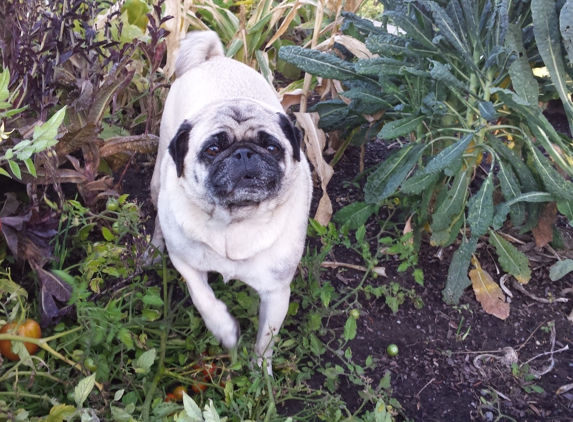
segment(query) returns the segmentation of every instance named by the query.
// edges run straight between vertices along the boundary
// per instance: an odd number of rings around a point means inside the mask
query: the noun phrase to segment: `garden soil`
[[[397,273],[398,261],[392,258],[381,263],[386,269],[386,276],[366,281],[375,285],[396,281],[409,290],[413,287],[425,305],[417,310],[408,299],[394,315],[383,299],[361,297],[362,313],[358,321],[358,335],[349,344],[356,362],[363,362],[369,354],[377,360],[377,370],[365,373],[375,387],[386,371],[391,371],[393,396],[402,404],[405,417],[416,422],[437,421],[475,421],[573,422],[573,389],[557,395],[562,386],[573,383],[573,350],[567,350],[551,355],[550,350],[573,349],[573,324],[567,318],[573,307],[573,293],[562,296],[562,291],[573,286],[573,273],[553,283],[549,278],[549,267],[557,260],[549,248],[537,249],[531,234],[522,235],[509,231],[518,240],[515,244],[529,256],[532,267],[532,278],[524,288],[537,298],[569,297],[569,302],[542,303],[520,292],[509,281],[507,285],[512,293],[509,318],[502,320],[483,311],[471,288],[466,290],[457,306],[448,306],[443,302],[441,293],[445,285],[449,264],[456,245],[443,249],[431,246],[427,240],[423,240],[418,265],[424,272],[424,287],[415,283],[410,273]],[[351,183],[360,173],[360,148],[351,146],[336,166],[334,175],[328,187],[335,211],[354,201],[362,200],[363,179],[357,181],[358,187]],[[147,230],[151,233],[155,212],[149,198],[149,182],[153,161],[139,155],[131,164],[122,181],[122,189],[141,204],[143,212],[148,215]],[[322,278],[331,282],[334,287],[341,289],[361,279],[362,273],[339,268],[324,272]],[[487,241],[480,241],[477,255],[483,268],[498,281],[502,272]],[[365,145],[364,164],[366,169],[380,162],[388,153],[388,145],[378,140]],[[343,380],[339,392],[351,410],[362,402],[357,387]],[[343,248],[335,248],[328,260],[360,265],[360,259]],[[567,246],[573,244],[573,230],[563,221],[559,220],[557,225]],[[529,360],[530,371],[548,372],[537,378],[528,377],[516,369]],[[567,121],[557,112],[549,118],[558,130],[567,131]],[[329,328],[342,332],[346,317],[330,319]],[[396,357],[387,356],[386,349],[391,342],[400,348]],[[367,231],[372,234],[379,230],[377,221],[369,221]],[[554,326],[555,340],[552,344],[550,324]],[[320,195],[319,189],[315,189],[315,207]],[[379,217],[384,218],[385,210],[381,210]]]

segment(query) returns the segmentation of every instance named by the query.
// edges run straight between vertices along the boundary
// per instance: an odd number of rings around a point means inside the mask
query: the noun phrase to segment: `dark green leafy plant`
[[[434,1],[426,0],[381,0],[384,6],[383,25],[379,27],[354,15],[346,14],[344,30],[365,43],[369,51],[378,56],[368,59],[340,58],[334,55],[295,47],[283,47],[279,57],[314,75],[341,80],[346,90],[339,95],[347,100],[335,99],[317,104],[314,109],[321,115],[320,126],[328,131],[347,127],[345,134],[351,142],[361,144],[375,137],[388,140],[400,139],[400,147],[369,173],[364,189],[365,202],[349,205],[362,224],[386,198],[396,195],[409,196],[413,215],[414,237],[418,243],[425,226],[430,224],[432,245],[446,247],[461,239],[461,245],[454,254],[443,295],[447,303],[457,303],[464,289],[472,283],[467,276],[471,257],[477,247],[478,238],[489,234],[502,268],[523,283],[530,278],[527,257],[494,232],[509,223],[525,232],[537,226],[542,209],[540,204],[556,200],[560,211],[573,220],[573,185],[557,171],[573,176],[571,138],[556,131],[543,115],[539,102],[557,96],[563,100],[567,114],[571,116],[570,90],[567,85],[571,72],[571,29],[569,24],[573,2],[509,0]],[[532,68],[544,66],[548,68],[552,80],[535,78]],[[505,201],[494,207],[493,196],[499,190]],[[568,65],[561,48],[562,40],[569,58]],[[562,37],[558,33],[560,14]]]

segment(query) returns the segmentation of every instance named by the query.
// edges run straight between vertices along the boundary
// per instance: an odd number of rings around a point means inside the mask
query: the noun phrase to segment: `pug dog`
[[[267,357],[267,370],[271,373],[270,361],[274,339],[284,321],[289,305],[290,285],[303,252],[312,190],[311,176],[308,163],[301,149],[302,134],[284,113],[274,90],[260,74],[242,63],[225,57],[223,47],[216,33],[209,31],[190,32],[182,42],[175,65],[176,78],[167,97],[161,123],[158,156],[151,184],[152,197],[158,211],[152,244],[160,251],[166,245],[172,263],[185,280],[193,302],[211,332],[227,349],[235,348],[239,337],[239,326],[223,302],[217,299],[208,283],[207,272],[220,272],[225,282],[237,278],[255,289],[260,297],[259,323],[255,351],[259,364]]]

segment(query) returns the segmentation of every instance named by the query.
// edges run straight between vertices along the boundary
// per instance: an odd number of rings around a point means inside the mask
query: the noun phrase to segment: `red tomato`
[[[41,329],[38,323],[32,319],[28,319],[16,327],[15,334],[22,337],[26,337],[38,339],[41,338]],[[0,353],[9,360],[16,361],[20,360],[20,357],[11,350],[11,340],[2,340],[0,343]],[[24,342],[24,345],[30,355],[37,353],[38,345],[26,342]],[[0,329],[0,334],[4,334],[9,332],[13,332],[15,325],[8,323]]]
[[[175,395],[172,393],[168,393],[165,398],[164,401],[167,402],[173,402],[177,401]]]
[[[204,384],[194,383],[191,388],[197,394],[198,394],[206,390],[208,386]],[[198,381],[203,382],[204,382],[204,379],[202,378],[198,378]]]

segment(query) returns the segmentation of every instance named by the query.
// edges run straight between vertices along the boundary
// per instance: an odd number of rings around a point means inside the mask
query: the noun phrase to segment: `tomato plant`
[[[16,326],[9,322],[0,329],[0,334],[3,334],[15,331],[18,336],[38,339],[41,338],[41,329],[39,324],[35,321],[31,319],[26,319],[23,323]],[[20,360],[20,357],[16,354],[12,352],[11,340],[2,340],[0,343],[0,353],[9,360],[16,361]],[[27,342],[24,342],[24,345],[30,355],[37,353],[38,345]]]

